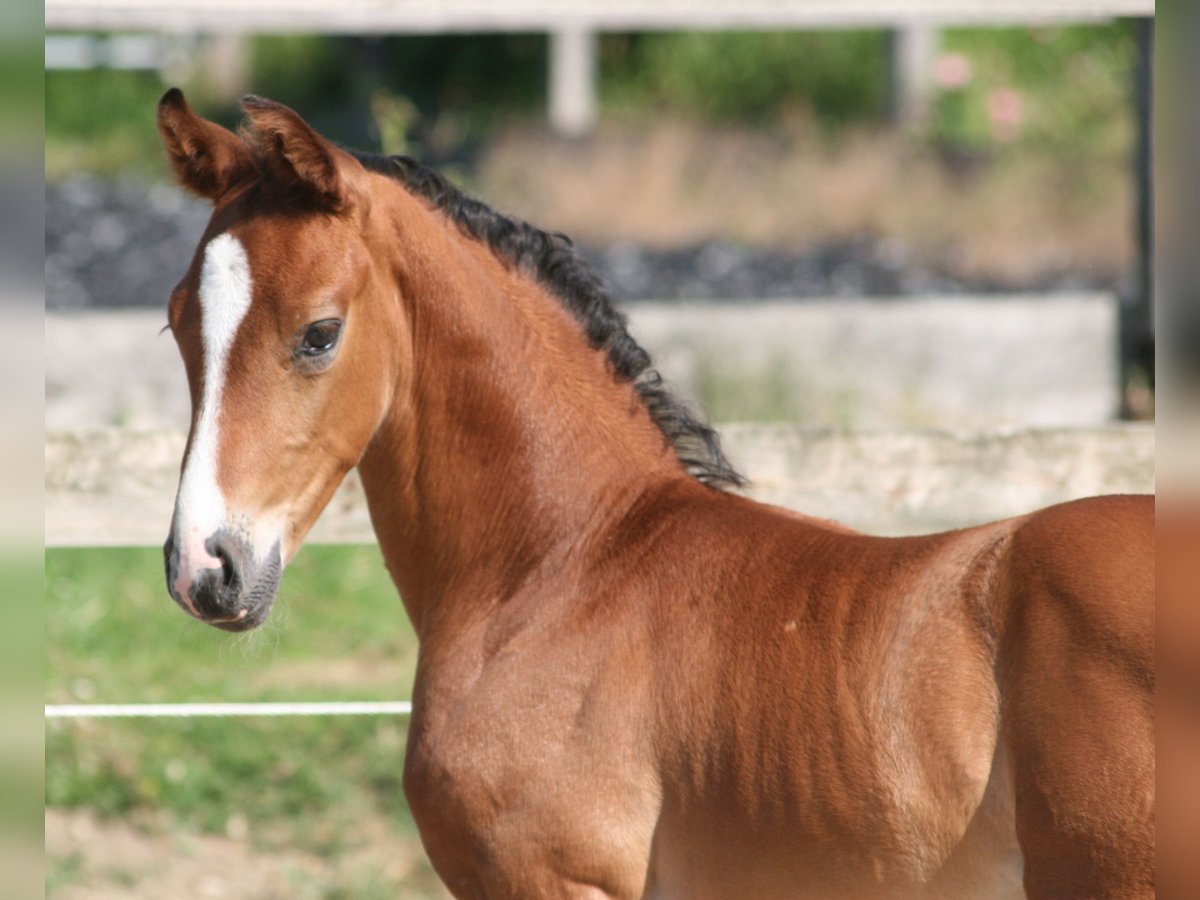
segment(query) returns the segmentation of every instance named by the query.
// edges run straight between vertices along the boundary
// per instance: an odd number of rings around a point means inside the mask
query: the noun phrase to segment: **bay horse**
[[[319,135],[288,107],[248,96],[240,135],[197,116],[175,89],[159,102],[157,125],[178,179],[215,206],[189,270],[169,298],[169,322],[188,373],[193,413],[164,563],[170,596],[192,617],[233,632],[256,627],[269,615],[281,571],[347,471],[358,466],[382,553],[420,642],[403,785],[430,861],[453,895],[466,898],[1001,898],[1151,897],[1154,889],[1153,498],[1112,496],[1067,503],[1002,522],[922,537],[882,538],[746,499],[714,433],[671,396],[602,287],[563,238],[499,214],[413,161],[344,150]]]

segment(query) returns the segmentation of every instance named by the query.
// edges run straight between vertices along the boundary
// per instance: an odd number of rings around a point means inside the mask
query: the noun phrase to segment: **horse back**
[[[879,538],[728,497],[687,514],[687,553],[696,563],[678,577],[671,603],[660,603],[656,616],[664,793],[655,870],[680,896],[723,895],[790,896],[798,883],[808,883],[813,895],[896,896],[936,881],[975,819],[991,778],[1000,718],[994,671],[998,625],[992,603],[1014,522],[914,538]],[[687,833],[686,846],[671,839]]]
[[[1153,506],[1146,498],[1102,498],[1054,507],[1020,518],[955,532],[904,539],[874,538],[732,499],[688,515],[689,553],[705,562],[679,577],[673,602],[656,616],[662,704],[663,813],[656,839],[656,873],[686,896],[702,883],[783,896],[802,872],[815,892],[928,896],[1001,895],[1008,872],[1021,871],[1013,821],[1026,860],[1026,891],[1037,897],[1041,878],[1052,877],[1042,896],[1104,895],[1114,876],[1138,887],[1145,879],[1146,847],[1152,855],[1152,737],[1149,688],[1153,670]],[[1061,880],[1061,862],[1073,853],[1084,891]],[[1091,762],[1116,765],[1107,779],[1094,777]],[[1060,847],[1063,834],[1095,836]],[[697,883],[675,882],[678,872],[691,872]],[[686,852],[671,836],[687,832]],[[1127,783],[1138,787],[1117,801]],[[753,874],[740,864],[755,859]]]

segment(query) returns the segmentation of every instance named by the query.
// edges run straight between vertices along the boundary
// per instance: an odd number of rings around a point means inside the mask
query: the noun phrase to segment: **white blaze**
[[[217,455],[221,406],[229,351],[251,303],[252,287],[249,263],[243,245],[232,235],[222,234],[210,241],[206,247],[200,280],[201,327],[204,358],[203,390],[187,463],[181,478],[176,504],[176,539],[180,554],[179,578],[181,582],[197,569],[219,567],[220,563],[204,548],[204,541],[221,527],[228,527],[225,504],[217,483]],[[179,592],[181,597],[187,597],[186,583]]]

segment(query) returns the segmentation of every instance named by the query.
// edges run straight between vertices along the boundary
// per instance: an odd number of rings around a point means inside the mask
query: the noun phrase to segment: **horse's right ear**
[[[242,140],[226,129],[197,115],[189,106],[179,88],[170,88],[159,101],[157,112],[157,126],[172,166],[182,185],[197,194],[215,201],[235,185],[256,174],[256,165],[250,152]]]

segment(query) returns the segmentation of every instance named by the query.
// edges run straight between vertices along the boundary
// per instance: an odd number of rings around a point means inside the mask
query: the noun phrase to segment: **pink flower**
[[[972,79],[972,70],[970,62],[963,53],[952,52],[939,56],[934,63],[933,74],[935,85],[944,90],[953,90],[965,87]]]
[[[1023,121],[1023,104],[1021,96],[1014,88],[998,88],[989,92],[986,100],[987,114],[993,139],[1002,143],[1009,143],[1017,139],[1021,134]]]

